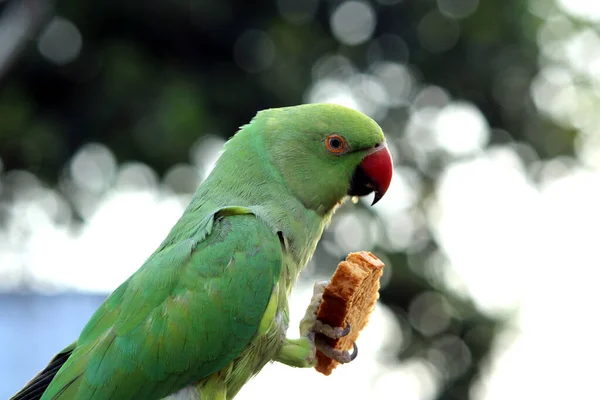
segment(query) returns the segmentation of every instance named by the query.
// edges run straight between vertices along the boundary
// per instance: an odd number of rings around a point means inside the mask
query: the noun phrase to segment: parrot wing
[[[92,317],[81,334],[74,349],[43,394],[43,399],[113,399],[162,398],[226,366],[240,354],[256,333],[281,271],[283,254],[279,236],[272,231],[248,209],[240,207],[226,207],[208,216],[191,237],[171,243],[166,242],[147,260],[143,266],[109,296]],[[37,399],[26,394],[15,399]]]

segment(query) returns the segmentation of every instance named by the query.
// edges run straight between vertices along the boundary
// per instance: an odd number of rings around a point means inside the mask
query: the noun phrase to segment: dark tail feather
[[[74,348],[73,344],[60,353],[56,355],[46,367],[46,368],[39,373],[30,381],[26,385],[23,389],[13,396],[10,400],[39,400],[58,371],[70,356]]]

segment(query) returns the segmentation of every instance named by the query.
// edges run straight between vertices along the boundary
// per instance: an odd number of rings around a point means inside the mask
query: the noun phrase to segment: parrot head
[[[386,192],[390,184],[393,172],[392,158],[386,144],[384,134],[376,122],[360,112],[336,104],[306,104],[300,106],[270,109],[258,113],[256,118],[263,124],[266,129],[262,129],[266,151],[272,164],[276,167],[287,184],[294,193],[308,208],[326,212],[332,209],[348,196],[363,196],[375,193],[372,205],[378,202]]]

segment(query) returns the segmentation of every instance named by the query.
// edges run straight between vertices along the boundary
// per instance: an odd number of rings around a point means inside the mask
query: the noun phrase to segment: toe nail
[[[350,361],[352,361],[357,358],[358,352],[358,347],[354,341],[353,343],[353,351],[351,355],[350,356]]]
[[[346,327],[343,331],[341,335],[341,337],[343,337],[349,334],[351,330],[351,326],[349,322],[346,323]]]

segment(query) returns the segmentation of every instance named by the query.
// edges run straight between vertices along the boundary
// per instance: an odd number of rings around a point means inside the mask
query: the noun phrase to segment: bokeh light
[[[357,45],[363,43],[371,37],[375,29],[376,20],[374,11],[368,2],[350,0],[342,2],[334,11],[331,17],[331,25],[334,36],[342,43],[349,45]]]
[[[454,46],[459,38],[460,32],[459,27],[455,21],[447,17],[439,11],[432,11],[421,19],[418,27],[419,39],[422,47],[434,53],[439,53],[448,50]]]
[[[38,43],[38,47],[41,54],[50,61],[60,65],[74,61],[78,56],[81,51],[83,42],[82,35],[74,24],[65,18],[59,17],[55,17],[46,27],[40,36]]]
[[[261,72],[271,65],[275,57],[275,48],[273,43],[267,33],[256,30],[250,30],[245,32],[238,38],[234,48],[234,57],[238,65],[247,72],[254,73]]]
[[[479,3],[479,0],[437,0],[438,6],[442,14],[452,18],[463,18],[467,17],[476,11],[477,7]]]

